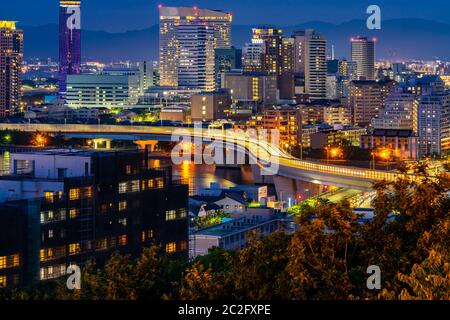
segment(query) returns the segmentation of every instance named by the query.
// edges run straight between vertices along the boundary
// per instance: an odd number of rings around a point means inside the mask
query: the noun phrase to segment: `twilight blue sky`
[[[114,32],[145,28],[158,22],[157,7],[159,3],[169,6],[196,6],[234,12],[235,24],[248,25],[263,23],[270,23],[280,25],[291,25],[316,20],[337,23],[355,19],[366,19],[366,7],[371,4],[377,4],[382,8],[382,19],[403,18],[421,18],[450,23],[450,0],[444,0],[227,0],[87,0],[82,0],[82,16],[84,28],[94,30],[102,30]],[[58,0],[0,0],[0,19],[17,20],[26,25],[39,25],[58,22]]]

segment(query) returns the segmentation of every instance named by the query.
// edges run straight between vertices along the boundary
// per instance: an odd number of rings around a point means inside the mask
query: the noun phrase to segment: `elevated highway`
[[[245,136],[241,133],[233,133],[216,130],[211,131],[207,129],[199,131],[192,128],[139,126],[107,125],[51,124],[0,124],[0,130],[11,129],[32,132],[60,133],[72,137],[95,139],[126,140],[139,141],[171,141],[174,134],[180,136],[206,140],[221,141],[228,147],[235,146],[254,160],[254,164],[261,169],[261,175],[270,163],[277,163],[276,175],[290,179],[299,180],[316,184],[329,185],[360,190],[370,190],[373,183],[380,180],[394,181],[401,173],[344,166],[333,164],[326,164],[310,161],[299,160],[283,151],[275,145],[268,142]]]

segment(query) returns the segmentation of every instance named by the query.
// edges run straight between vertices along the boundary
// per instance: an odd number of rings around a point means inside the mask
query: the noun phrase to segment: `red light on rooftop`
[[[161,4],[159,4],[158,7],[160,9],[164,6]]]
[[[372,40],[373,42],[377,42],[377,38],[372,38]]]

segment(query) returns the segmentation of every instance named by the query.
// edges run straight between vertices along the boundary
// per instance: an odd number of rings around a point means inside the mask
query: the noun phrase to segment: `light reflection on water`
[[[217,168],[213,165],[201,164],[203,165],[197,165],[192,162],[185,162],[180,165],[176,165],[172,164],[170,159],[151,159],[149,161],[150,167],[172,166],[173,180],[180,180],[185,183],[189,184],[189,192],[191,196],[198,193],[199,189],[204,188],[208,188],[212,182],[220,183],[223,188],[228,188],[236,185],[242,183],[241,174],[240,170],[236,169],[228,169],[226,170]]]

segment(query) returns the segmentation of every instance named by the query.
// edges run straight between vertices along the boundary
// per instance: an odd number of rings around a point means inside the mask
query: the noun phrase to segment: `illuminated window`
[[[54,195],[53,192],[45,192],[44,194],[45,200],[49,203],[53,203],[54,199]]]
[[[140,191],[140,181],[138,180],[134,180],[132,181],[131,182],[131,192],[136,192]]]
[[[2,269],[11,268],[15,268],[20,266],[20,256],[17,254],[13,254],[15,255],[4,256],[0,256],[0,270]]]
[[[119,246],[125,246],[127,243],[127,235],[122,235],[120,236],[119,236],[118,240]]]
[[[179,247],[180,251],[186,251],[187,249],[187,243],[186,241],[182,241],[179,243]]]
[[[127,175],[131,175],[132,171],[132,169],[131,165],[127,165],[125,169],[126,169],[126,173]]]
[[[102,240],[97,241],[96,246],[96,250],[98,251],[102,250],[106,250],[108,247],[108,242],[106,238],[104,239],[100,239]]]
[[[3,269],[7,268],[6,267],[6,256],[0,256],[0,270]]]
[[[177,218],[182,219],[187,217],[187,210],[186,208],[182,208],[180,209],[179,210],[179,217]]]
[[[158,188],[163,188],[164,186],[164,179],[162,178],[156,178],[157,189]]]
[[[0,276],[0,287],[6,287],[7,283],[7,281],[6,276],[2,276],[4,275]]]
[[[79,216],[79,209],[73,208],[71,208],[69,212],[69,215],[71,219],[75,218]]]
[[[175,242],[171,242],[171,243],[166,244],[165,249],[166,253],[172,253],[176,252],[176,244]]]
[[[84,188],[84,197],[88,198],[92,198],[92,187],[88,187]]]
[[[71,255],[75,255],[79,253],[80,251],[80,244],[78,243],[73,243],[75,244],[70,244],[69,247],[69,254]]]
[[[121,194],[126,193],[128,188],[127,187],[127,183],[125,182],[121,183],[119,183],[119,194]]]
[[[123,200],[125,201],[120,201],[118,206],[118,210],[121,211],[123,211],[127,209],[127,201]]]
[[[80,199],[80,189],[78,188],[76,189],[70,189],[69,192],[69,200],[76,200]]]
[[[166,221],[169,221],[176,220],[176,210],[168,210],[170,211],[166,211]]]

